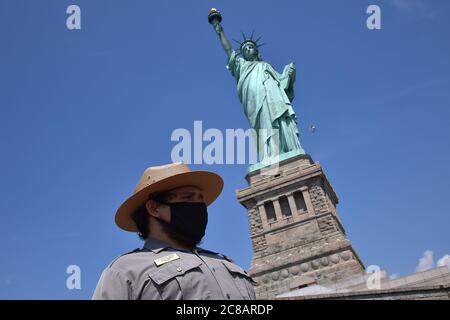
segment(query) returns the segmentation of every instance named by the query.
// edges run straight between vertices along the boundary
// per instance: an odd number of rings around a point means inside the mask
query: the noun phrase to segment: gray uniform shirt
[[[114,261],[103,271],[94,293],[93,299],[125,299],[132,300],[136,299],[167,300],[181,299],[190,300],[230,300],[255,299],[255,294],[250,276],[240,267],[235,264],[227,257],[217,253],[197,247],[192,250],[186,250],[172,247],[167,244],[157,240],[148,238],[142,250],[123,255]]]

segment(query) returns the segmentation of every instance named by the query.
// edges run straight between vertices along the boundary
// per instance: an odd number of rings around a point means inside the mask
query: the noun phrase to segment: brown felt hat
[[[223,188],[223,181],[221,177],[213,172],[205,171],[192,171],[186,164],[180,163],[173,163],[165,165],[150,167],[145,170],[136,187],[133,194],[120,206],[115,215],[115,222],[121,229],[132,232],[137,232],[138,230],[134,222],[131,217],[132,213],[145,204],[150,194],[156,192],[163,192],[184,186],[194,186],[198,188],[202,191],[206,205],[211,204],[219,195]]]

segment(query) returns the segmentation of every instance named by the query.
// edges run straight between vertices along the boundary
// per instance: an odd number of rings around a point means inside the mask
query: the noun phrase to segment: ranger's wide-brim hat
[[[118,209],[115,216],[115,222],[121,229],[132,232],[137,232],[138,230],[135,223],[131,217],[133,213],[147,202],[148,198],[151,193],[168,191],[183,186],[194,186],[198,188],[202,191],[205,203],[208,207],[219,195],[223,188],[223,181],[221,177],[213,172],[205,171],[192,171],[186,164],[180,163],[173,163],[165,165],[150,167],[145,170],[134,191],[133,195],[128,198]]]

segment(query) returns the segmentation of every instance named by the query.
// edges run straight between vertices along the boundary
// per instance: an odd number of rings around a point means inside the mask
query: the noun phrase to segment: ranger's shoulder
[[[209,255],[214,256],[217,258],[229,261],[229,262],[234,263],[234,260],[228,256],[224,254],[214,251],[202,248],[200,248],[201,252],[205,253]]]
[[[136,259],[140,257],[144,253],[148,254],[148,253],[152,254],[149,252],[140,248],[138,248],[131,251],[125,253],[121,255],[116,258],[109,264],[108,268],[112,268],[114,265],[114,268],[120,268],[122,265],[127,264],[134,259]]]

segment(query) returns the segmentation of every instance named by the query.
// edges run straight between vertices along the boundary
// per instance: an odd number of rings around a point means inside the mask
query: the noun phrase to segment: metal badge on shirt
[[[179,259],[181,258],[175,253],[168,255],[154,260],[155,263],[157,267],[158,267],[168,262]]]

